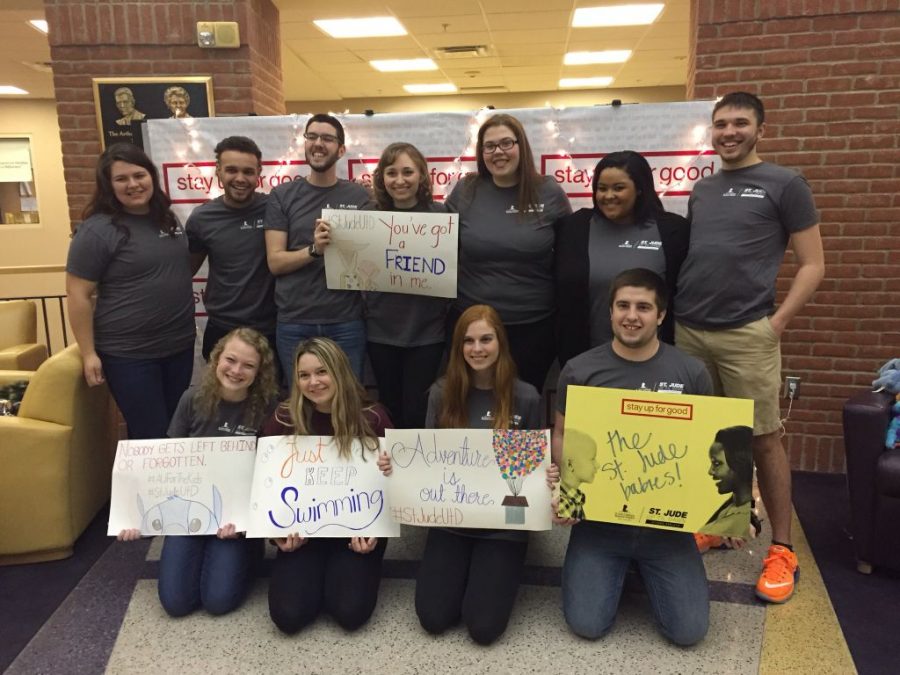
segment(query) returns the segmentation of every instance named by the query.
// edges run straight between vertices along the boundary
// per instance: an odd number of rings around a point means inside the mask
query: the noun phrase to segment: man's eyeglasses
[[[334,135],[328,134],[320,134],[311,132],[307,132],[302,135],[307,141],[314,142],[321,140],[324,143],[338,143],[340,142],[338,137]]]
[[[510,149],[519,142],[512,138],[505,138],[497,142],[485,142],[483,145],[483,154],[493,154],[498,148],[504,151],[510,150]]]

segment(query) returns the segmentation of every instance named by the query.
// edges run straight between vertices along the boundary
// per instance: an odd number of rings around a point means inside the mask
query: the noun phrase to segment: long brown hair
[[[495,331],[498,343],[498,358],[494,365],[493,380],[494,411],[495,415],[494,429],[505,429],[510,427],[513,410],[513,394],[516,375],[516,367],[510,352],[508,338],[502,321],[494,308],[487,305],[474,305],[464,311],[454,327],[447,371],[444,380],[442,408],[438,417],[440,428],[465,428],[469,426],[467,399],[472,385],[472,373],[463,356],[463,346],[466,332],[472,323],[482,320],[489,324]]]
[[[379,210],[393,210],[395,206],[392,198],[385,187],[384,176],[385,169],[396,161],[401,154],[407,154],[410,159],[420,173],[420,178],[416,194],[417,204],[429,204],[433,200],[431,179],[428,173],[427,163],[423,155],[414,145],[404,142],[395,142],[387,146],[383,152],[372,177],[372,183],[375,199]]]
[[[258,369],[254,380],[248,390],[243,420],[244,425],[255,428],[260,425],[271,404],[276,400],[278,393],[274,358],[274,354],[267,339],[260,333],[252,328],[240,327],[229,332],[216,343],[210,354],[209,362],[195,395],[196,408],[199,414],[209,421],[215,417],[217,408],[221,400],[220,386],[216,374],[218,362],[229,340],[237,339],[254,349],[259,357]]]
[[[358,439],[365,450],[376,451],[379,446],[378,437],[365,415],[365,411],[373,408],[373,404],[368,398],[365,390],[356,378],[346,354],[334,341],[323,337],[314,337],[304,341],[298,346],[293,360],[294,368],[293,376],[294,380],[286,411],[282,405],[276,412],[276,419],[283,424],[293,426],[295,435],[312,435],[311,422],[315,405],[300,392],[297,368],[301,356],[308,354],[316,356],[330,376],[335,391],[331,406],[331,420],[333,428],[333,435],[341,457],[348,460],[351,456],[353,442]],[[282,419],[286,413],[289,419]]]
[[[487,130],[496,126],[506,126],[512,131],[517,142],[519,153],[519,163],[517,169],[517,178],[518,192],[517,209],[521,215],[539,204],[538,188],[542,178],[535,168],[532,150],[524,128],[520,121],[513,116],[505,113],[497,113],[486,120],[478,130],[476,150],[477,176],[468,176],[464,179],[468,188],[473,193],[477,187],[480,179],[493,180],[484,158],[484,137]]]

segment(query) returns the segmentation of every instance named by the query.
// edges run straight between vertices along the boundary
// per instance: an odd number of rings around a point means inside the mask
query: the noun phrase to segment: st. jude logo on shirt
[[[264,225],[264,218],[258,218],[251,223],[250,221],[244,220],[239,230],[248,230],[263,229]]]
[[[544,203],[540,203],[529,206],[523,213],[543,213],[544,209]],[[516,214],[520,213],[520,212],[516,204],[512,204],[506,211],[507,214]]]

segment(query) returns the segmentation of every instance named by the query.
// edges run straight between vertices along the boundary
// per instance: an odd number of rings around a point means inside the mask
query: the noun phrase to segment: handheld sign
[[[380,291],[452,298],[456,298],[458,214],[421,212],[389,212],[323,209],[321,217],[331,225],[331,244],[325,249],[324,256],[327,288],[332,289],[364,291]]]
[[[354,441],[351,460],[342,459],[331,436],[281,436],[260,438],[250,500],[250,523],[247,533],[248,537],[284,537],[294,532],[304,537],[399,537],[399,526],[389,516],[390,509],[386,496],[386,479],[376,466],[377,453],[367,451],[363,460],[361,442]]]
[[[752,474],[752,440],[753,404],[751,400],[577,386],[568,386],[560,496],[560,514],[593,520],[687,532],[700,532],[746,538],[749,526]]]
[[[238,531],[246,531],[252,471],[255,459],[256,438],[243,436],[230,436],[211,438],[193,438],[119,441],[112,476],[111,506],[108,527],[108,535],[117,535],[122,529],[139,529],[143,535],[214,535],[225,523],[233,523]]]
[[[550,493],[545,480],[546,467],[549,462],[549,431],[469,429],[407,430],[387,429],[385,443],[394,468],[388,484],[392,517],[400,523],[413,525],[528,530],[547,530],[551,528]]]

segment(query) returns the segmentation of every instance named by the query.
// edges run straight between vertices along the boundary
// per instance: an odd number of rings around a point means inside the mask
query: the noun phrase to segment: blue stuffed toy
[[[900,394],[900,358],[896,358],[889,361],[882,366],[879,371],[879,375],[873,382],[873,390],[878,391],[886,391],[892,394]]]
[[[900,394],[898,394],[895,402],[892,407],[893,417],[887,430],[885,444],[887,449],[900,449]]]

